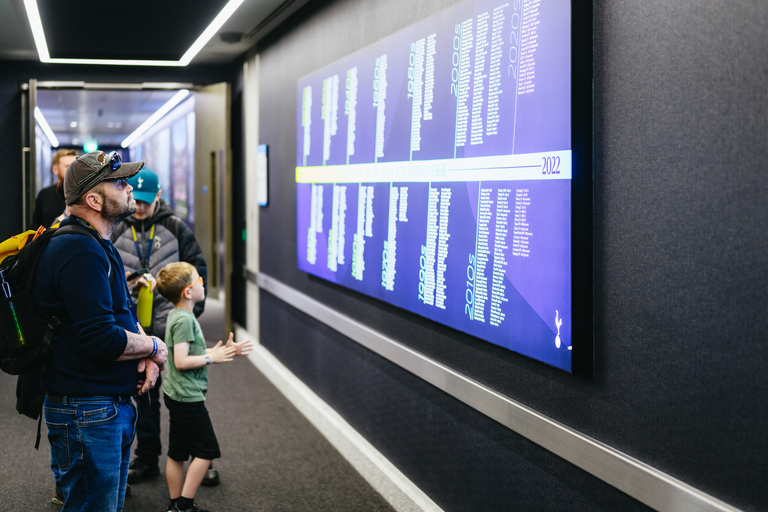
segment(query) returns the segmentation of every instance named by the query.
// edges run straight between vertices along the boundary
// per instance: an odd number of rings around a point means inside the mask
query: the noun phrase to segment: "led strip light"
[[[179,61],[157,60],[131,60],[109,59],[73,59],[51,58],[49,52],[36,0],[24,0],[24,3],[40,61],[44,63],[69,64],[125,65],[158,66],[187,66],[191,61],[232,15],[245,0],[230,0],[182,57]]]
[[[178,92],[167,102],[154,113],[121,143],[121,147],[126,148],[170,111],[171,110],[184,99],[186,98],[189,93],[188,89],[183,89]]]
[[[34,109],[34,116],[43,131],[51,144],[54,148],[59,146],[59,141],[48,123],[41,110],[36,106]]]

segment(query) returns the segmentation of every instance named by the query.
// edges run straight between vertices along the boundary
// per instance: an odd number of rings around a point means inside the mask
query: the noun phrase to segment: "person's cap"
[[[160,189],[158,176],[151,170],[147,168],[143,168],[138,173],[127,180],[127,181],[133,188],[132,192],[135,200],[149,203],[153,203],[156,197],[157,193]]]
[[[138,173],[144,165],[144,161],[136,162],[122,162],[120,155],[114,151],[108,154],[101,151],[94,151],[77,157],[68,167],[64,179],[64,193],[67,205],[71,205],[85,193],[103,181],[108,180],[126,179]]]

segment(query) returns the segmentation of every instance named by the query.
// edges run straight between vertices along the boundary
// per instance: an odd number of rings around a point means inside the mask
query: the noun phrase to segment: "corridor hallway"
[[[389,511],[393,509],[246,357],[240,357],[225,365],[216,365],[209,369],[210,382],[207,403],[223,456],[213,463],[222,477],[220,486],[199,489],[196,500],[199,506],[212,512],[243,511],[314,511]],[[40,450],[34,449],[37,422],[18,414],[15,409],[15,377],[0,372],[0,453],[4,462],[0,468],[0,511],[60,511],[61,507],[50,503],[55,486],[49,465],[50,450],[44,424]],[[125,512],[145,512],[164,511],[168,501],[165,467],[166,455],[160,459],[161,475],[153,480],[133,485],[131,495],[126,498]],[[162,406],[162,436],[164,453],[167,448],[168,411]],[[204,314],[203,329],[212,320]]]

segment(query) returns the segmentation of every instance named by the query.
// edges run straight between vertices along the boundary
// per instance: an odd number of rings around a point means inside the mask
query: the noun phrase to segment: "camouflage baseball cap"
[[[144,161],[123,163],[119,153],[115,151],[108,154],[101,151],[94,151],[77,157],[68,167],[65,175],[63,187],[66,203],[70,206],[85,193],[103,181],[108,180],[126,179],[135,175],[144,165]]]

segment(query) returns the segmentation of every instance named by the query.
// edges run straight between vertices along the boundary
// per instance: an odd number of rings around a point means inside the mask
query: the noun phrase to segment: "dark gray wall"
[[[261,271],[512,398],[746,511],[768,509],[768,347],[764,333],[768,332],[768,236],[768,177],[768,4],[762,0],[646,2],[606,0],[594,2],[594,369],[592,375],[575,377],[300,272],[296,267],[294,158],[296,79],[451,5],[454,1],[343,0],[314,3],[280,34],[261,44],[260,142],[270,145],[270,205],[261,211]],[[263,292],[261,341],[446,510],[640,510],[644,507]]]

